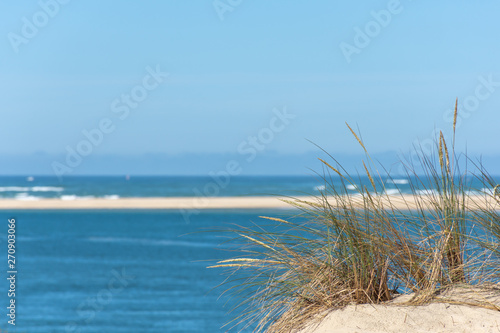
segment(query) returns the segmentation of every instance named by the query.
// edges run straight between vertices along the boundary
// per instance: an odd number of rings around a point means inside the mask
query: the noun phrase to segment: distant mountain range
[[[233,172],[243,175],[307,175],[315,172],[322,173],[323,167],[317,158],[323,158],[336,167],[336,162],[323,152],[319,151],[300,154],[281,154],[270,152],[258,152],[253,160],[250,155],[243,155],[235,153],[220,154],[190,153],[173,155],[165,154],[147,154],[132,156],[91,154],[78,160],[74,155],[68,160],[68,155],[52,155],[45,153],[37,153],[29,156],[7,155],[0,156],[0,175],[50,175],[56,172],[63,172],[68,175],[206,175],[223,171],[229,167]],[[401,155],[396,152],[385,152],[371,155],[372,159],[394,175],[402,175],[399,162]],[[362,160],[367,160],[363,154],[347,154],[331,154],[349,172],[355,175],[357,171],[364,174]],[[476,163],[480,157],[489,174],[500,175],[500,156],[471,156]],[[468,169],[472,170],[471,164]]]

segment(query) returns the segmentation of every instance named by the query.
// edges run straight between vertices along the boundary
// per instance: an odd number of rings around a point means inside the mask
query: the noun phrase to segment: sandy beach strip
[[[291,199],[276,197],[250,196],[246,197],[178,197],[134,198],[104,199],[99,198],[75,200],[47,199],[31,200],[0,199],[0,209],[5,210],[33,210],[56,209],[164,209],[166,210],[183,209],[279,209],[292,208],[290,204],[282,200],[291,200]],[[390,208],[389,199],[393,208],[401,210],[412,209],[417,208],[417,202],[422,200],[423,197],[417,197],[409,195],[402,196],[383,196],[378,198],[385,208]],[[484,196],[470,196],[471,208],[478,207],[492,209],[500,209],[500,203],[496,202],[490,198],[488,199]],[[318,198],[308,197],[298,197],[293,200],[316,202]],[[362,209],[362,201],[360,197],[353,197],[352,200]],[[425,197],[423,206],[430,209],[430,206],[425,204]],[[335,199],[331,198],[330,201],[334,204]]]

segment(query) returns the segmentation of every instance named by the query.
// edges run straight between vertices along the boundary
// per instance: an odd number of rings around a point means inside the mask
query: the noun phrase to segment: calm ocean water
[[[231,223],[246,225],[261,221],[258,216],[264,214],[276,216],[280,212],[266,211],[207,211],[193,217],[190,224],[186,224],[180,213],[164,211],[56,211],[14,212],[0,211],[0,220],[5,223],[0,236],[6,254],[7,218],[16,218],[17,243],[16,328],[18,332],[96,332],[125,333],[148,332],[224,332],[221,326],[234,317],[227,314],[233,301],[224,297],[218,299],[224,289],[211,290],[225,279],[219,270],[205,268],[215,260],[233,257],[235,253],[222,246],[223,239],[218,234],[198,231],[227,226]],[[0,329],[14,331],[12,326],[7,324],[8,285],[4,277],[1,284],[3,318],[0,322]],[[5,259],[3,264],[5,276],[8,264]]]

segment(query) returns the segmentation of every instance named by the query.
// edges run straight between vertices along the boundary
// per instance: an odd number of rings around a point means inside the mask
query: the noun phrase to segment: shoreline
[[[67,210],[90,209],[143,209],[176,210],[231,209],[294,209],[292,205],[282,200],[305,201],[315,201],[316,197],[297,197],[292,199],[281,197],[259,196],[246,196],[244,197],[157,197],[141,198],[137,197],[113,199],[103,199],[99,198],[76,200],[46,199],[32,200],[0,199],[0,210]],[[429,198],[425,196],[402,195],[388,196],[377,197],[382,204],[388,208],[404,210],[417,208],[419,200],[423,200],[423,207],[428,208],[432,207],[425,203]],[[500,204],[489,197],[477,195],[467,198],[472,207],[499,210]],[[359,208],[363,208],[361,197],[352,197],[353,201]],[[335,203],[335,199],[331,198],[330,202]]]

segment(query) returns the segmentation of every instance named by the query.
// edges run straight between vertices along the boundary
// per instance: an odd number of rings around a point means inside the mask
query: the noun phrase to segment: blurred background
[[[500,2],[439,1],[431,4],[419,1],[272,1],[219,0],[211,1],[85,1],[28,0],[21,2],[4,0],[0,6],[0,55],[0,96],[2,100],[0,130],[0,175],[206,175],[211,171],[224,169],[228,161],[235,160],[242,166],[241,175],[304,175],[319,167],[316,158],[322,154],[316,145],[323,148],[352,170],[358,165],[362,150],[345,125],[345,121],[361,133],[369,152],[388,167],[416,145],[429,150],[431,141],[441,129],[449,137],[451,131],[455,98],[459,99],[459,110],[457,148],[473,158],[481,158],[491,173],[500,173],[500,146],[498,140],[500,93],[500,47],[496,41],[500,23],[497,19]]]

